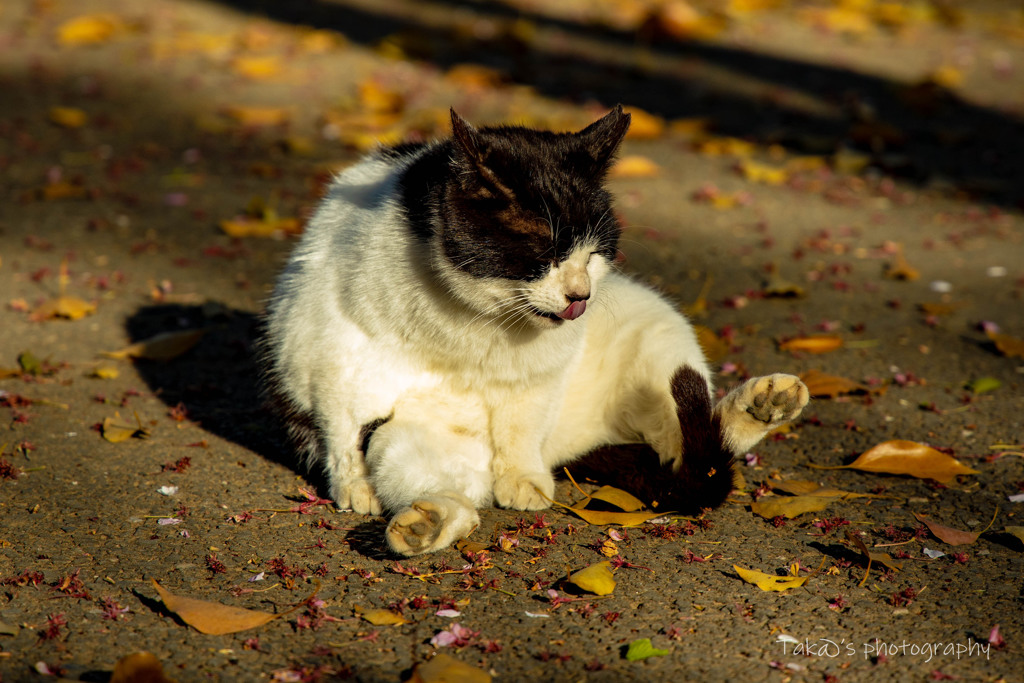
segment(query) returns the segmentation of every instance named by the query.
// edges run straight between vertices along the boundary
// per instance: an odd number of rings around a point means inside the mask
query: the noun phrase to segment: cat
[[[719,506],[733,487],[732,462],[771,430],[797,416],[809,399],[806,387],[793,375],[777,374],[750,379],[713,406],[710,370],[689,322],[660,295],[615,270],[619,228],[604,180],[631,121],[620,105],[578,133],[556,133],[517,126],[475,127],[451,110],[452,136],[432,143],[408,143],[376,151],[337,176],[293,252],[267,304],[262,352],[266,385],[307,465],[323,467],[334,503],[359,513],[389,513],[386,540],[394,552],[407,556],[439,550],[470,533],[479,523],[478,508],[494,503],[505,508],[536,510],[548,507],[554,494],[553,469],[575,461],[582,472],[603,469],[664,510],[691,511]]]

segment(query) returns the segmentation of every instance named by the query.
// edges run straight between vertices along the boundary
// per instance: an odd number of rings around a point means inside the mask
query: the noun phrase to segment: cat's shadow
[[[254,349],[260,326],[259,316],[214,302],[199,305],[161,304],[141,308],[128,319],[126,328],[132,343],[149,339],[158,334],[203,329],[205,333],[196,345],[180,355],[165,361],[140,359],[134,361],[136,369],[151,391],[171,409],[183,406],[188,420],[199,424],[203,430],[239,445],[272,462],[288,467],[304,477],[321,492],[328,490],[324,478],[316,471],[308,472],[297,463],[283,426],[263,404]]]

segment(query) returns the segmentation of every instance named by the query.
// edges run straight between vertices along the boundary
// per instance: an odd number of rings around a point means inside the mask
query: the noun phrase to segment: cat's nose
[[[587,301],[590,297],[590,290],[583,292],[567,292],[565,295],[567,300],[571,303],[579,301]]]

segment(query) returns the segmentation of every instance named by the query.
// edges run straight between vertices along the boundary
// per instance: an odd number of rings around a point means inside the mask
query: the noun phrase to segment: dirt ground
[[[1024,680],[1021,501],[1024,484],[1024,126],[1024,14],[1011,3],[579,0],[564,3],[350,0],[283,3],[204,0],[9,0],[0,6],[0,564],[0,681],[108,681],[120,658],[148,650],[176,681],[456,680],[436,670],[450,657],[497,681],[789,681]],[[441,136],[450,105],[475,124],[512,121],[564,130],[583,126],[618,101],[634,108],[634,127],[613,185],[623,224],[623,269],[663,290],[706,328],[722,390],[753,374],[817,371],[849,381],[824,383],[794,428],[768,439],[740,465],[746,482],[724,507],[699,519],[664,518],[632,527],[592,525],[563,508],[532,514],[487,509],[469,547],[406,561],[389,555],[381,538],[385,520],[335,510],[316,496],[323,483],[294,464],[280,430],[259,405],[251,353],[258,314],[276,274],[329,176],[381,139]],[[225,635],[202,634],[161,602],[152,580],[179,596],[281,615],[258,628]],[[894,439],[915,442],[926,459],[953,456],[976,473],[947,477],[916,461],[904,475],[833,468]],[[793,516],[757,514],[755,505],[790,497],[772,486],[797,480],[835,489],[825,508]],[[603,560],[614,570],[615,590],[598,596],[567,583],[566,576]],[[792,579],[771,592],[743,580],[737,568]],[[568,505],[584,496],[564,481],[557,500]],[[170,332],[169,346],[128,346]],[[915,515],[960,531],[929,530]]]

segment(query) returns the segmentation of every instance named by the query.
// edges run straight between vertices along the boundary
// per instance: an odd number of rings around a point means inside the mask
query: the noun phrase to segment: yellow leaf
[[[894,256],[893,261],[885,270],[886,277],[897,280],[910,281],[917,280],[920,276],[920,272],[908,263],[902,251],[902,247],[899,247]]]
[[[133,426],[123,421],[117,412],[113,418],[105,418],[102,424],[102,429],[101,433],[104,439],[112,443],[117,443],[125,441],[132,438],[145,439],[149,437],[149,431],[143,428],[136,415],[137,424]]]
[[[769,481],[772,491],[780,491],[795,496],[839,498],[848,499],[866,497],[879,497],[872,494],[868,494],[844,491],[839,489],[821,486],[818,482],[800,480],[788,480],[784,481]]]
[[[374,625],[399,625],[412,623],[400,615],[388,609],[371,609],[365,610],[358,605],[354,605],[353,609],[357,616]]]
[[[265,56],[244,56],[235,58],[231,63],[231,68],[241,76],[254,80],[269,79],[280,75],[282,71],[282,66],[279,59],[276,55],[267,55]]]
[[[402,111],[405,107],[405,98],[403,94],[397,91],[383,87],[380,83],[371,79],[361,82],[358,86],[358,97],[363,109],[374,113],[387,113],[392,114]]]
[[[626,512],[634,512],[645,507],[644,503],[628,492],[609,486],[604,486],[591,494],[589,494],[591,498],[597,499],[615,506]]]
[[[88,376],[99,379],[115,379],[119,376],[119,372],[117,368],[112,366],[100,366],[91,371]]]
[[[415,666],[409,683],[490,683],[492,678],[489,674],[462,662],[446,654],[442,653],[436,655],[429,661],[420,663]]]
[[[665,133],[666,127],[666,123],[664,119],[649,113],[636,107],[629,106],[622,109],[631,115],[631,120],[630,127],[626,135],[626,139],[643,140],[659,138]]]
[[[907,475],[919,478],[930,478],[945,484],[951,481],[958,475],[978,474],[978,471],[967,467],[951,456],[923,444],[905,440],[891,440],[879,444],[863,453],[853,462],[845,466],[833,467],[813,466],[819,469],[855,469],[869,472]]]
[[[114,14],[97,14],[78,17],[64,22],[58,27],[56,36],[59,44],[66,46],[72,46],[91,45],[106,42],[125,29],[125,23]]]
[[[708,118],[687,118],[674,120],[669,125],[670,131],[675,134],[687,137],[695,137],[699,135],[706,135],[710,122]]]
[[[161,333],[147,339],[138,342],[117,351],[101,353],[104,357],[121,360],[130,358],[167,361],[176,358],[194,347],[206,332],[205,328]]]
[[[962,84],[964,77],[963,71],[955,67],[949,65],[945,65],[938,68],[931,73],[927,80],[948,89],[954,88]]]
[[[79,128],[85,125],[88,120],[88,116],[86,112],[80,109],[71,107],[51,107],[49,114],[50,121],[57,125],[66,128]]]
[[[763,294],[767,297],[780,298],[802,298],[805,294],[803,288],[798,285],[787,280],[780,275],[776,266],[773,262],[770,266],[768,278],[762,290]]]
[[[763,591],[783,591],[803,586],[807,581],[809,577],[787,576],[774,576],[755,570],[746,569],[736,565],[732,565],[734,569],[740,577],[746,582],[755,585]]]
[[[232,105],[224,108],[223,112],[227,117],[244,126],[251,127],[266,127],[283,125],[290,120],[291,114],[289,108],[279,107],[255,107]]]
[[[471,91],[478,91],[496,88],[504,83],[506,76],[499,70],[475,64],[464,63],[455,65],[448,70],[443,79],[457,86],[461,89]]]
[[[841,348],[843,344],[842,338],[834,335],[817,335],[815,336],[794,338],[780,344],[780,350],[797,351],[817,354],[831,352]]]
[[[1012,535],[1024,544],[1024,526],[1007,526],[1003,528],[1005,532]]]
[[[720,361],[728,355],[731,349],[729,344],[717,336],[717,334],[708,327],[701,325],[694,325],[694,330],[696,334],[698,342],[707,359],[713,363]]]
[[[591,525],[615,525],[627,527],[636,526],[650,520],[666,514],[665,512],[620,512],[579,509],[566,506],[566,508]]]
[[[750,160],[745,160],[740,163],[738,167],[740,172],[743,177],[750,181],[770,185],[781,185],[786,183],[790,177],[788,171],[784,168],[773,167]]]
[[[570,575],[567,581],[585,591],[599,595],[606,595],[612,593],[616,585],[609,561],[600,561]]]
[[[614,178],[642,178],[655,177],[661,173],[661,167],[649,158],[638,155],[628,155],[619,159],[612,167],[609,173],[609,177]]]
[[[137,652],[121,658],[117,663],[110,678],[108,683],[176,683],[175,679],[169,678],[164,672],[162,664],[157,657],[148,652]]]
[[[790,519],[805,513],[821,511],[839,498],[814,495],[796,495],[798,496],[770,498],[756,502],[751,504],[751,511],[767,519],[783,516]]]
[[[92,314],[96,311],[96,306],[79,298],[70,296],[60,296],[42,303],[30,315],[32,320],[39,321],[57,318],[72,320],[77,320]]]
[[[727,156],[748,157],[755,151],[755,144],[737,138],[725,137],[711,137],[697,145],[697,151],[702,154],[710,156]]]
[[[205,634],[218,635],[233,633],[261,626],[275,619],[293,612],[302,607],[303,603],[281,613],[272,614],[174,595],[162,587],[154,578],[152,583],[166,607],[188,625]]]

